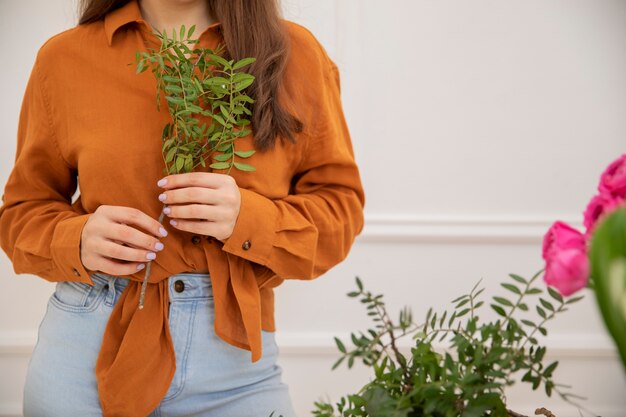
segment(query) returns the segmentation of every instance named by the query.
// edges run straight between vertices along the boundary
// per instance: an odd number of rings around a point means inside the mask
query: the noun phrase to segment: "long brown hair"
[[[262,151],[273,146],[277,137],[295,142],[295,133],[302,131],[302,123],[281,104],[278,99],[290,49],[285,27],[281,21],[278,0],[206,0],[213,17],[221,23],[221,28],[228,55],[235,60],[247,57],[255,57],[256,61],[248,71],[256,77],[255,82],[249,87],[247,92],[255,101],[252,110],[252,122],[255,146]],[[108,13],[125,5],[131,0],[79,0],[79,24],[83,24],[98,21]]]

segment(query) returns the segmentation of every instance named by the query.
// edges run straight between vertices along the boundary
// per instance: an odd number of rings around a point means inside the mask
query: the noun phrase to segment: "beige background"
[[[541,268],[540,238],[552,221],[559,218],[581,226],[581,214],[603,168],[626,149],[626,0],[285,0],[286,16],[312,29],[341,69],[344,105],[367,193],[366,227],[346,261],[325,276],[312,282],[287,282],[277,290],[277,323],[282,367],[300,416],[309,416],[313,401],[326,396],[335,399],[367,382],[370,374],[363,370],[329,370],[337,355],[332,338],[370,325],[359,303],[345,297],[358,274],[373,291],[384,292],[394,314],[402,305],[410,304],[418,318],[432,305],[446,308],[451,299],[468,290],[481,277],[491,295],[509,271],[529,276]],[[574,391],[588,397],[587,407],[605,417],[622,417],[626,408],[626,380],[591,296],[549,326],[549,356],[561,360],[556,379],[574,386]],[[4,59],[0,71],[3,89],[0,98],[0,185],[4,185],[13,163],[17,120],[23,90],[38,47],[50,36],[75,24],[73,0],[0,0],[0,44]],[[52,285],[34,276],[16,276],[6,255],[0,256],[0,417],[20,415],[23,376]],[[531,415],[537,405],[551,408],[559,417],[578,416],[577,411],[556,399],[545,400],[522,385],[509,391],[510,406]]]

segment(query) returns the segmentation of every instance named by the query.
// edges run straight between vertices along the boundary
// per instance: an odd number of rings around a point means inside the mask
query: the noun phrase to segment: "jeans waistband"
[[[204,299],[213,297],[210,274],[206,273],[197,273],[187,272],[173,275],[169,277],[167,283],[170,301],[183,300]],[[95,287],[108,285],[109,289],[109,297],[115,299],[116,293],[120,294],[131,280],[118,276],[109,275],[101,272],[96,272],[91,275]]]

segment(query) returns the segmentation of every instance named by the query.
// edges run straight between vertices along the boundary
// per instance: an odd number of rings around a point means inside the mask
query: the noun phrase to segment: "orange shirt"
[[[311,33],[294,23],[285,22],[292,43],[281,101],[305,124],[295,143],[277,141],[274,149],[257,153],[248,160],[257,170],[253,172],[230,171],[241,191],[241,209],[232,235],[225,242],[180,231],[165,223],[169,235],[161,239],[165,246],[153,263],[144,310],[137,310],[140,287],[145,271],[135,273],[115,307],[107,325],[96,368],[100,399],[105,416],[145,417],[161,402],[175,372],[175,357],[168,324],[168,303],[167,278],[176,273],[209,269],[215,299],[215,332],[221,339],[237,347],[250,350],[252,362],[261,358],[261,330],[275,331],[273,288],[287,279],[312,280],[344,259],[363,224],[364,194],[341,104],[338,70]],[[134,52],[160,46],[158,40],[142,17],[136,0],[108,14],[103,21],[77,26],[52,37],[40,48],[27,85],[20,114],[15,164],[5,187],[0,214],[0,244],[12,261],[15,272],[35,274],[49,281],[77,281],[94,284],[80,260],[80,235],[87,218],[101,205],[117,205],[137,208],[157,219],[164,205],[156,198],[161,191],[156,182],[164,176],[160,134],[169,117],[164,103],[159,113],[155,105],[156,83],[151,72],[135,74]],[[213,24],[200,35],[200,46],[215,47],[221,41],[219,24]],[[253,149],[252,136],[238,139],[238,150]],[[79,182],[81,195],[71,203]]]

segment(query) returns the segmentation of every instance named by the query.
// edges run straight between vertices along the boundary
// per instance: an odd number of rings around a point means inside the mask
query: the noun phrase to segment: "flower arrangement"
[[[555,222],[544,237],[543,256],[546,263],[544,278],[547,284],[555,288],[563,295],[570,295],[586,287],[594,288],[597,302],[608,330],[615,341],[623,363],[626,367],[626,153],[610,164],[601,175],[598,187],[598,192],[590,201],[584,213],[585,234],[560,221]]]

